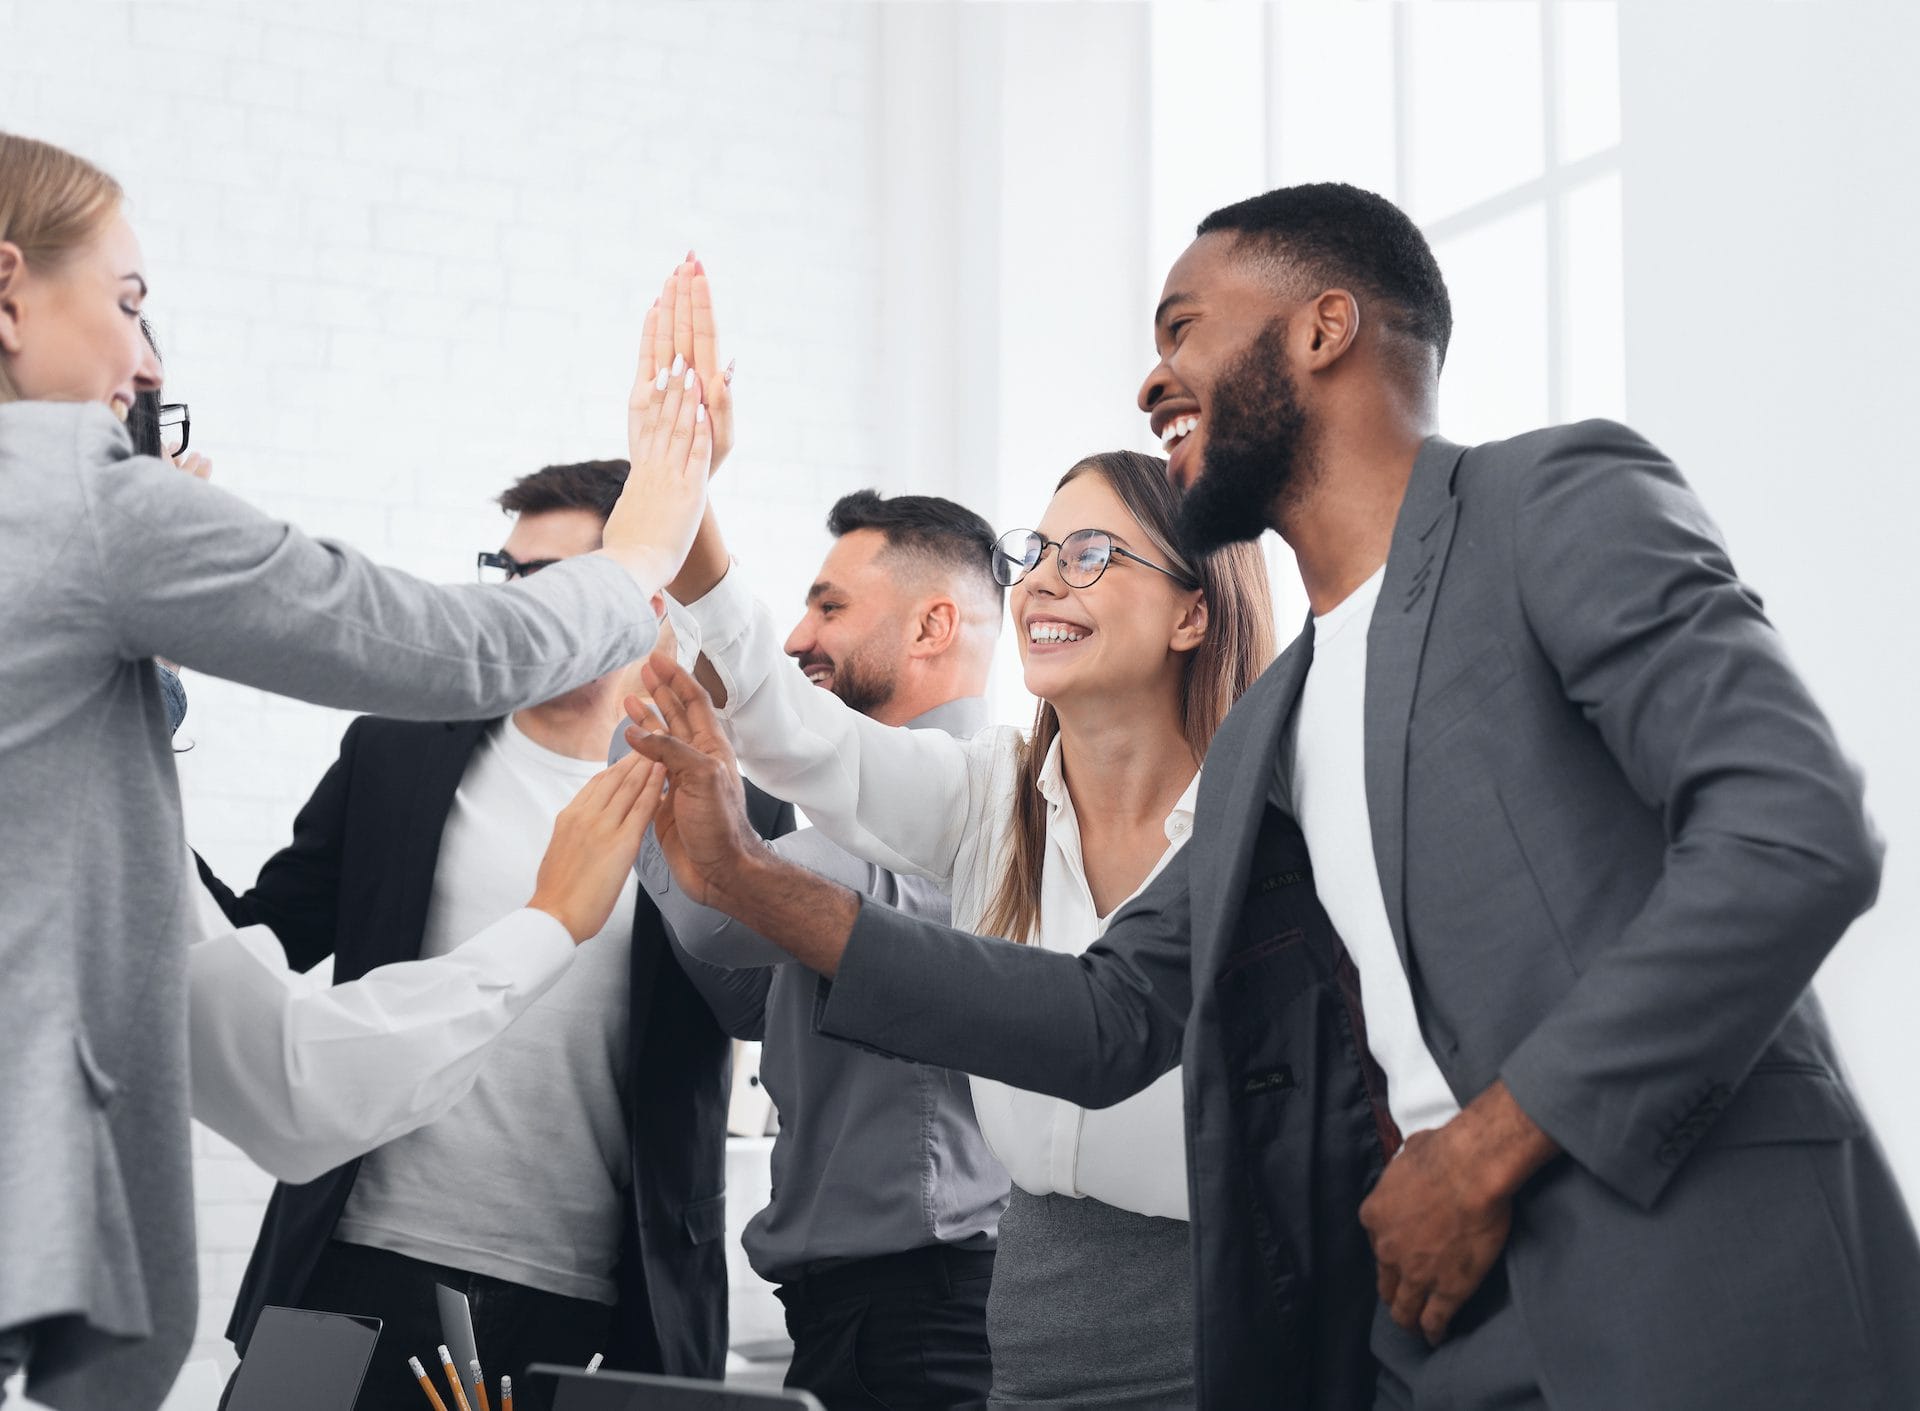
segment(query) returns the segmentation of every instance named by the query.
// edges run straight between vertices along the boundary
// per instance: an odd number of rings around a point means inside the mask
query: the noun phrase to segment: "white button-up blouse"
[[[812,824],[847,850],[889,870],[928,877],[951,894],[954,926],[976,931],[1004,873],[1022,731],[997,725],[969,739],[878,724],[807,681],[782,652],[782,635],[768,610],[754,600],[736,571],[695,604],[673,607],[681,636],[707,654],[729,695],[722,714],[744,771],[760,787],[803,810]],[[1016,1184],[1030,1193],[1089,1196],[1134,1213],[1188,1219],[1181,1075],[1177,1067],[1134,1096],[1107,1109],[1090,1109],[981,1078],[971,1080],[982,1135]],[[1085,874],[1078,823],[1061,771],[1059,740],[1054,741],[1036,783],[1048,805],[1038,945],[1077,956],[1100,938],[1109,919],[1097,915]],[[1142,887],[1161,871],[1190,835],[1198,783],[1197,773],[1166,819],[1167,847]]]

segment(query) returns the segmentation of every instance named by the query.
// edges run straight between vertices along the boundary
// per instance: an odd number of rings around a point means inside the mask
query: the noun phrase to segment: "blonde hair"
[[[1169,566],[1199,584],[1208,609],[1207,631],[1200,645],[1186,655],[1181,690],[1181,729],[1197,763],[1204,757],[1215,732],[1234,703],[1272,661],[1276,648],[1273,604],[1263,556],[1257,542],[1234,544],[1196,561],[1180,550],[1175,530],[1179,499],[1166,477],[1166,461],[1136,452],[1120,451],[1089,456],[1069,470],[1055,490],[1086,474],[1098,475],[1122,500]],[[1030,943],[1038,929],[1042,877],[1046,848],[1046,806],[1038,788],[1039,773],[1059,731],[1058,714],[1048,702],[1038,703],[1034,727],[1015,762],[1016,779],[1006,868],[979,928],[984,933]]]
[[[123,197],[122,187],[110,176],[87,161],[53,145],[0,131],[0,241],[18,246],[30,268],[55,269],[91,241],[118,208]],[[0,360],[0,402],[16,401],[19,396],[4,365]]]

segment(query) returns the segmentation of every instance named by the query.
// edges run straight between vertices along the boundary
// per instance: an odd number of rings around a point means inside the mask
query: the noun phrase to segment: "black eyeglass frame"
[[[170,427],[177,425],[180,431],[180,444],[170,453],[176,456],[185,452],[190,444],[191,419],[188,404],[184,403],[159,404],[156,409],[156,423],[159,429],[161,445],[164,451],[166,443],[166,433]],[[169,413],[178,413],[177,421],[169,421]]]
[[[1025,529],[1009,530],[995,541],[993,559],[994,577],[1004,587],[1012,587],[1041,565],[1049,548],[1063,556],[1066,544],[1086,536],[1095,536],[1105,544],[1107,552],[1097,571],[1085,583],[1077,583],[1068,578],[1064,568],[1060,569],[1062,581],[1072,588],[1089,588],[1100,580],[1116,555],[1140,564],[1164,575],[1190,591],[1197,590],[1203,585],[1189,576],[1156,563],[1116,543],[1108,531],[1095,528],[1085,528],[1069,532],[1061,541],[1046,540],[1037,530]],[[1030,562],[1005,551],[1002,546],[1015,536],[1026,535],[1028,550],[1033,554]],[[1003,562],[1010,565],[1019,565],[1018,572],[1009,580],[1002,577],[1001,566]]]
[[[543,559],[521,562],[504,550],[494,551],[481,551],[477,554],[476,567],[477,574],[483,582],[489,581],[484,576],[489,569],[504,573],[506,581],[529,576],[562,560],[556,559]]]

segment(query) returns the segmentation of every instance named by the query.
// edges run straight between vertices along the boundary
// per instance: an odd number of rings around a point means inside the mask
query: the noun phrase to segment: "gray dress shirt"
[[[746,1227],[742,1241],[754,1270],[773,1282],[786,1282],[821,1264],[895,1253],[940,1242],[972,1249],[992,1248],[1010,1180],[986,1146],[975,1120],[968,1078],[952,1070],[898,1060],[823,1037],[814,1032],[820,979],[767,940],[723,914],[690,901],[675,884],[651,833],[636,869],[665,918],[680,961],[723,1025],[735,1037],[763,1042],[761,1077],[782,1118],[772,1153],[773,1197]],[[946,922],[949,900],[928,880],[889,872],[850,855],[813,829],[804,829],[769,844],[784,857],[911,915]],[[947,703],[908,724],[968,736],[987,724],[986,702],[971,697]]]

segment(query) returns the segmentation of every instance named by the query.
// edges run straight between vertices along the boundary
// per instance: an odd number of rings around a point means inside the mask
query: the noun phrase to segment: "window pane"
[[[1620,176],[1616,171],[1581,187],[1567,199],[1568,319],[1566,342],[1569,357],[1568,420],[1600,416],[1624,420],[1624,306]]]
[[[1454,330],[1441,385],[1441,431],[1451,439],[1467,443],[1509,437],[1548,423],[1548,369],[1544,208],[1534,205],[1439,245],[1435,252],[1448,285],[1454,316]]]
[[[1395,190],[1392,5],[1356,5],[1349,0],[1315,0],[1269,8],[1273,49],[1270,69],[1278,89],[1272,102],[1276,184],[1337,180],[1367,188],[1397,201],[1405,195]]]
[[[1560,68],[1557,85],[1560,131],[1560,160],[1573,161],[1620,143],[1620,111],[1617,6],[1610,0],[1569,0],[1558,8]]]
[[[1411,215],[1429,222],[1539,176],[1543,170],[1542,51],[1539,10],[1535,4],[1503,0],[1439,0],[1399,7],[1409,30]]]

